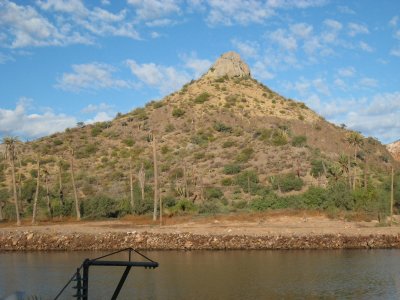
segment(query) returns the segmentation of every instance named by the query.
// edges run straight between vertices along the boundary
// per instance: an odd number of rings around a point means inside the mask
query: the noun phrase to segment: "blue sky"
[[[265,1],[247,0],[99,0],[95,1],[71,0],[42,0],[22,1],[0,0],[0,137],[11,135],[30,140],[75,126],[80,121],[87,123],[110,120],[119,112],[125,113],[154,99],[160,99],[192,79],[198,79],[223,52],[236,50],[249,65],[255,78],[284,96],[304,102],[328,120],[337,124],[344,123],[350,128],[388,143],[400,138],[400,1],[392,0],[335,1],[331,0],[269,0]]]

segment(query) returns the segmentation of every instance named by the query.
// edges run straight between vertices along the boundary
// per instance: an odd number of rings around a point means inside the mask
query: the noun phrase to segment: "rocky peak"
[[[392,143],[386,146],[388,150],[391,154],[395,160],[400,161],[400,140],[397,141]]]
[[[232,51],[224,53],[220,58],[219,57],[209,70],[203,77],[218,78],[225,76],[232,77],[244,77],[251,76],[250,69],[247,64],[243,61],[238,53]]]

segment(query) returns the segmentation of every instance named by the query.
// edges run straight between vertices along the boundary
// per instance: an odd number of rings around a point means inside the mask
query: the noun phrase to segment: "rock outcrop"
[[[388,150],[391,154],[395,160],[400,161],[400,140],[397,141],[392,143],[386,146]]]
[[[250,68],[246,63],[242,61],[240,55],[235,52],[231,51],[225,53],[219,58],[217,60],[209,70],[203,77],[215,78],[214,79],[220,78],[226,76],[231,77],[247,77],[251,76]]]

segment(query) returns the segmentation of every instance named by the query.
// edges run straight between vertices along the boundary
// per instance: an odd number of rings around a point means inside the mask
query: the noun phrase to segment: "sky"
[[[327,120],[336,124],[344,124],[349,128],[387,143],[400,139],[400,1],[394,0],[342,0],[160,0],[42,0],[22,1],[0,0],[0,137],[17,136],[24,141],[31,140],[76,126],[77,122],[91,123],[110,120],[119,112],[126,113],[152,100],[161,99],[191,80],[199,78],[223,52],[237,51],[250,67],[253,77],[285,97],[304,102]]]

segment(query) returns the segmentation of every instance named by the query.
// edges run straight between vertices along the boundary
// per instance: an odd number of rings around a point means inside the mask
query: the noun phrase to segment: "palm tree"
[[[353,132],[349,132],[346,137],[346,142],[347,140],[348,144],[354,147],[354,162],[356,165],[357,161],[357,151],[361,146],[363,143],[363,138],[361,134],[357,132],[351,131]],[[353,190],[355,189],[356,179],[356,166],[354,166],[353,173]]]
[[[37,205],[39,193],[40,185],[40,155],[38,155],[37,162],[37,182],[35,194],[33,207],[32,220],[32,224],[34,224],[36,223]]]
[[[21,224],[19,212],[19,207],[17,193],[16,185],[15,170],[16,149],[16,145],[19,141],[17,137],[3,137],[3,142],[6,146],[6,155],[9,161],[11,169],[12,175],[13,194],[15,206],[17,223],[17,226],[20,226]]]
[[[76,215],[77,220],[79,221],[81,220],[80,205],[77,193],[77,191],[75,183],[74,168],[74,151],[72,147],[70,148],[71,154],[70,158],[71,160],[70,167],[72,184],[73,188],[75,201]]]

